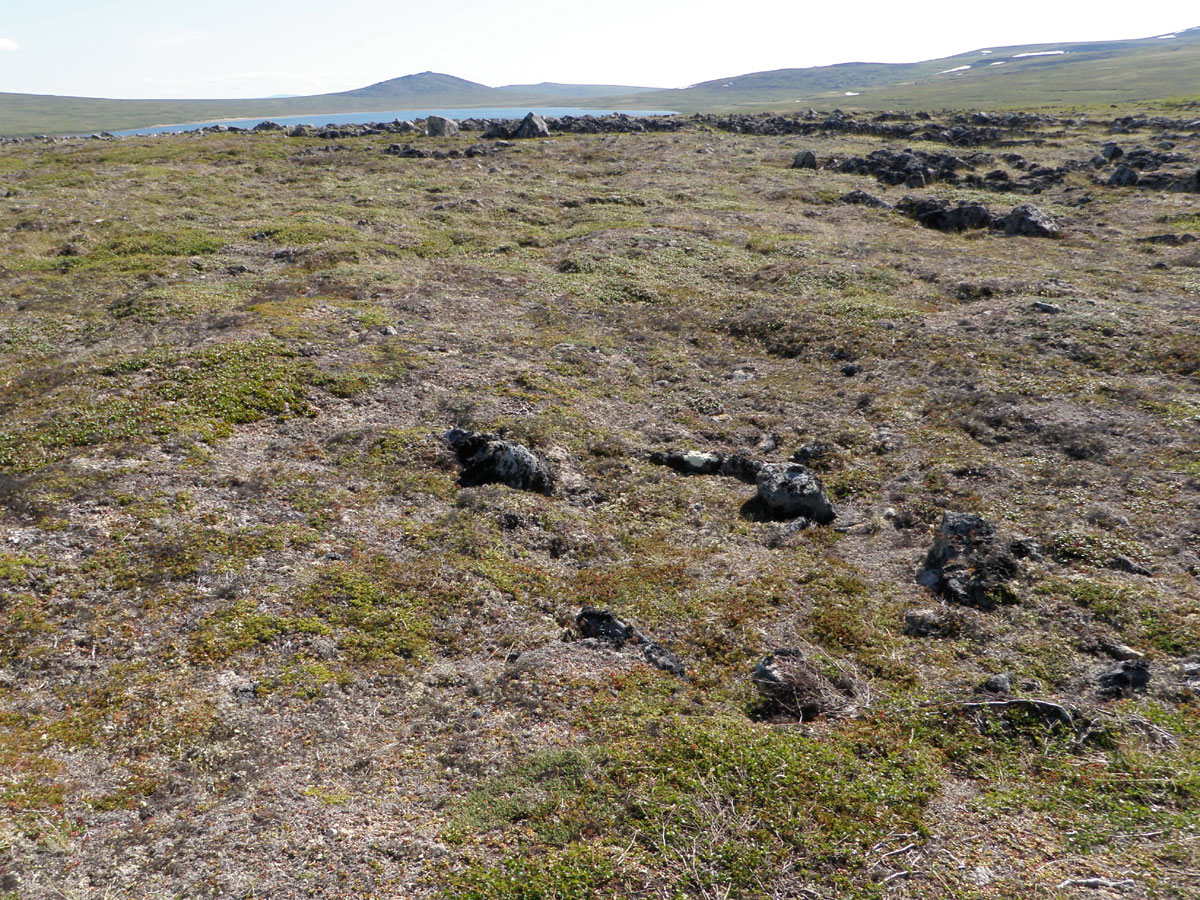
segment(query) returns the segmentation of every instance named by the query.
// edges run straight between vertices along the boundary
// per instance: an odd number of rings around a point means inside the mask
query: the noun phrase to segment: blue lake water
[[[458,120],[471,118],[484,119],[522,119],[530,110],[544,117],[599,116],[621,113],[638,116],[675,115],[674,111],[614,110],[562,107],[513,107],[504,108],[411,109],[337,114],[322,113],[293,116],[249,118],[165,125],[114,132],[117,135],[147,135],[185,132],[217,125],[251,128],[264,121],[272,121],[284,126],[304,124],[318,126],[329,124],[340,125],[428,118],[431,114]]]

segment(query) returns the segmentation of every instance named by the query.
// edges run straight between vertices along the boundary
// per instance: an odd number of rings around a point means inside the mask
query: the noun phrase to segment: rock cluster
[[[806,519],[819,524],[829,524],[837,517],[836,509],[827,495],[820,479],[810,468],[797,463],[762,463],[741,455],[696,451],[667,451],[651,453],[649,459],[652,463],[669,467],[685,475],[723,475],[756,486],[757,492],[751,503],[755,512],[766,518],[778,520]]]
[[[1059,225],[1048,215],[1032,204],[1021,204],[1005,215],[995,213],[979,202],[960,202],[956,204],[942,198],[920,198],[906,196],[896,206],[897,210],[925,227],[940,231],[953,232],[976,229],[988,229],[1000,231],[1009,236],[1057,237],[1062,233]]]

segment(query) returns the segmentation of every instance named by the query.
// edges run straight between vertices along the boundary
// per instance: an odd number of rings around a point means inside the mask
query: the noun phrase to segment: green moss
[[[843,897],[882,896],[865,871],[872,845],[890,832],[922,830],[922,809],[935,792],[938,769],[934,756],[895,737],[891,724],[881,721],[848,725],[819,739],[752,724],[735,716],[719,715],[703,718],[674,716],[654,721],[605,743],[580,750],[547,753],[470,795],[454,811],[456,825],[447,836],[462,842],[473,834],[501,835],[522,860],[541,860],[526,875],[540,882],[560,876],[563,854],[578,853],[604,860],[606,849],[621,860],[615,869],[589,870],[596,880],[579,882],[572,897],[603,897],[607,881],[653,870],[671,896],[721,890],[731,897],[760,896],[767,891],[770,875],[786,860],[797,873],[817,873]],[[447,894],[466,886],[487,886],[500,892],[478,896],[522,896],[505,876],[506,868],[481,864],[453,880]]]

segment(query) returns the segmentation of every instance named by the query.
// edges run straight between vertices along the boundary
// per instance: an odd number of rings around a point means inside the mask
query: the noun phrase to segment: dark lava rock
[[[503,440],[493,435],[473,432],[455,428],[445,435],[464,469],[459,482],[465,487],[487,484],[503,484],[513,488],[550,495],[554,490],[555,476],[542,458],[526,447]]]
[[[1060,229],[1057,223],[1049,216],[1037,207],[1031,204],[1021,204],[1012,210],[1003,220],[1004,231],[1006,235],[1013,236],[1048,237],[1057,237],[1060,233]]]
[[[1166,233],[1137,239],[1138,242],[1152,244],[1168,246],[1181,246],[1196,242],[1200,239],[1196,235],[1187,233],[1181,234],[1174,234]]]
[[[612,612],[594,607],[584,607],[576,617],[576,625],[582,637],[600,640],[619,647],[627,643],[635,633],[635,628],[616,617]]]
[[[820,524],[830,524],[836,517],[835,508],[826,494],[821,479],[810,469],[800,464],[764,464],[759,470],[756,478],[757,498],[769,514],[777,518],[788,519],[804,517]]]
[[[774,651],[762,659],[753,670],[752,680],[766,708],[762,711],[770,715],[782,715],[802,721],[808,721],[822,714],[843,713],[858,705],[865,694],[865,686],[857,680],[840,672],[828,676],[802,652],[792,647]]]
[[[955,232],[971,229],[991,228],[999,224],[997,217],[980,203],[960,203],[956,205],[947,200],[934,198],[916,198],[906,195],[897,206],[897,210],[925,227],[946,232]]]
[[[1125,165],[1120,165],[1108,179],[1107,184],[1114,187],[1126,187],[1137,186],[1140,180],[1140,177],[1137,171]]]
[[[735,454],[695,451],[663,451],[652,453],[649,458],[650,463],[666,466],[684,475],[721,475],[734,478],[745,483],[754,484],[762,464],[747,457]]]
[[[421,150],[410,145],[403,146],[393,143],[383,150],[382,152],[388,155],[392,155],[404,158],[427,158],[431,155],[426,151]]]
[[[1001,694],[1011,692],[1015,679],[1013,673],[1007,672],[991,676],[979,685],[975,692],[982,693]]]
[[[790,168],[797,169],[818,169],[818,163],[816,155],[814,151],[810,149],[806,149],[796,153]]]
[[[546,121],[541,117],[530,111],[511,136],[520,139],[528,139],[550,137],[551,133]]]
[[[1114,570],[1130,574],[1133,574],[1145,577],[1150,577],[1153,573],[1148,569],[1142,566],[1125,556],[1118,556],[1110,560],[1107,567]]]
[[[893,206],[882,199],[862,190],[855,190],[839,198],[839,202],[854,205],[863,205],[871,208],[891,210]]]
[[[952,603],[988,610],[1014,599],[1007,583],[1019,574],[1019,564],[1008,543],[999,539],[993,526],[978,514],[946,512],[935,540],[917,577],[917,581]]]
[[[1112,162],[1120,158],[1124,155],[1124,151],[1119,145],[1114,142],[1106,142],[1101,149],[1100,154],[1105,160]]]
[[[1111,697],[1121,696],[1131,691],[1143,689],[1149,684],[1151,677],[1149,665],[1145,660],[1130,660],[1122,662],[1118,665],[1101,673],[1097,680],[1102,694]]]
[[[582,638],[596,640],[618,649],[628,646],[633,646],[640,650],[647,663],[661,670],[677,676],[684,676],[686,671],[682,662],[676,655],[629,624],[618,618],[610,611],[594,607],[584,607],[576,617],[576,625]]]

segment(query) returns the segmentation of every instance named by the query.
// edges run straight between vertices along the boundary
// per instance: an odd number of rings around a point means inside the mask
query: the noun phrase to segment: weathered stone
[[[525,117],[511,137],[522,139],[542,138],[552,136],[546,120],[530,111]]]
[[[810,169],[814,170],[818,168],[818,163],[816,155],[814,151],[810,149],[806,149],[797,152],[794,157],[790,168],[797,169]]]
[[[582,638],[596,640],[619,649],[630,645],[639,650],[646,663],[677,676],[684,676],[686,672],[684,664],[676,655],[628,623],[618,618],[610,611],[595,607],[584,607],[576,617],[576,625]]]
[[[885,201],[880,198],[862,190],[854,190],[839,198],[839,202],[854,205],[862,205],[872,208],[890,210],[893,208],[891,204]]]
[[[464,470],[460,478],[460,484],[465,487],[496,483],[515,488],[549,495],[553,492],[555,481],[554,475],[543,459],[524,446],[503,440],[493,435],[477,433],[460,429],[452,429],[446,436]]]
[[[1097,680],[1102,694],[1112,697],[1120,696],[1135,690],[1143,689],[1148,685],[1151,679],[1150,665],[1143,659],[1122,661],[1119,665],[1103,672],[1099,675]]]
[[[460,134],[460,129],[459,125],[455,120],[435,115],[430,115],[426,121],[426,132],[428,136],[435,137],[441,137],[454,136]]]
[[[998,538],[994,526],[977,514],[947,512],[922,568],[917,575],[917,581],[952,603],[990,610],[1000,603],[1015,600],[1007,583],[1019,574],[1019,565],[1009,545]]]
[[[829,499],[819,478],[813,471],[800,464],[767,464],[760,467],[756,477],[757,496],[768,512],[778,518],[790,519],[803,516],[820,524],[828,524],[836,518],[835,508]]]
[[[1037,207],[1031,204],[1021,204],[1015,208],[1004,218],[1003,223],[1005,234],[1011,236],[1050,237],[1057,237],[1060,233],[1060,229],[1057,223],[1049,216]]]

